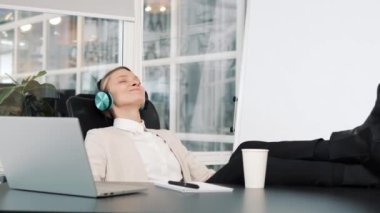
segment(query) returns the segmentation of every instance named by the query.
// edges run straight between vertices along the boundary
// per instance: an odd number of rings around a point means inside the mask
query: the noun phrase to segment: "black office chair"
[[[79,120],[82,132],[83,138],[85,138],[87,131],[91,129],[112,126],[113,124],[113,119],[108,118],[101,112],[95,107],[94,100],[94,95],[90,94],[79,94],[69,98],[66,103],[68,115],[70,117],[77,117]],[[146,101],[144,106],[140,113],[141,118],[143,119],[146,127],[153,129],[160,129],[160,123],[159,119],[158,114],[153,104],[149,101],[147,93],[145,93]]]

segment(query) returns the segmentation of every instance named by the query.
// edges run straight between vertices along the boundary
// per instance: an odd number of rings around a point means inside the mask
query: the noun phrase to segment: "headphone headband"
[[[97,84],[97,88],[100,92],[101,88],[101,83],[102,79],[101,79],[97,82],[96,86]]]

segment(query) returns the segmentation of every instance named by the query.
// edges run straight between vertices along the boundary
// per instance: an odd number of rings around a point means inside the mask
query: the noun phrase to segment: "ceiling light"
[[[145,7],[145,11],[148,12],[150,12],[152,9],[152,7],[148,5],[149,6]]]
[[[54,17],[56,18],[49,19],[49,23],[52,25],[57,25],[61,23],[62,19],[61,17]]]
[[[30,31],[32,29],[32,25],[30,24],[25,24],[27,25],[22,25],[20,28],[21,31],[24,32]]]
[[[160,12],[165,12],[166,11],[166,7],[165,6],[161,6],[160,8]]]

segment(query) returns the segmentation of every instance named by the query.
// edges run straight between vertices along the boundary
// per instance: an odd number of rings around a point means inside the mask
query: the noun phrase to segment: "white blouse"
[[[153,133],[147,131],[145,125],[143,121],[140,123],[129,119],[117,118],[114,121],[114,127],[127,131],[129,135],[134,142],[137,149],[143,161],[149,180],[153,181],[158,180],[174,180],[178,181],[182,179],[181,167],[173,152],[171,151],[169,147],[163,139]]]

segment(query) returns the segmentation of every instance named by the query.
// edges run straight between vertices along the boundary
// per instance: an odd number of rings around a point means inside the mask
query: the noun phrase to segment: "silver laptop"
[[[125,194],[140,192],[146,189],[147,186],[130,183],[121,184],[113,183],[96,183],[93,179],[78,120],[77,118],[40,117],[10,117],[0,116],[0,161],[2,162],[9,187],[15,189],[64,194],[92,197],[102,197]]]

